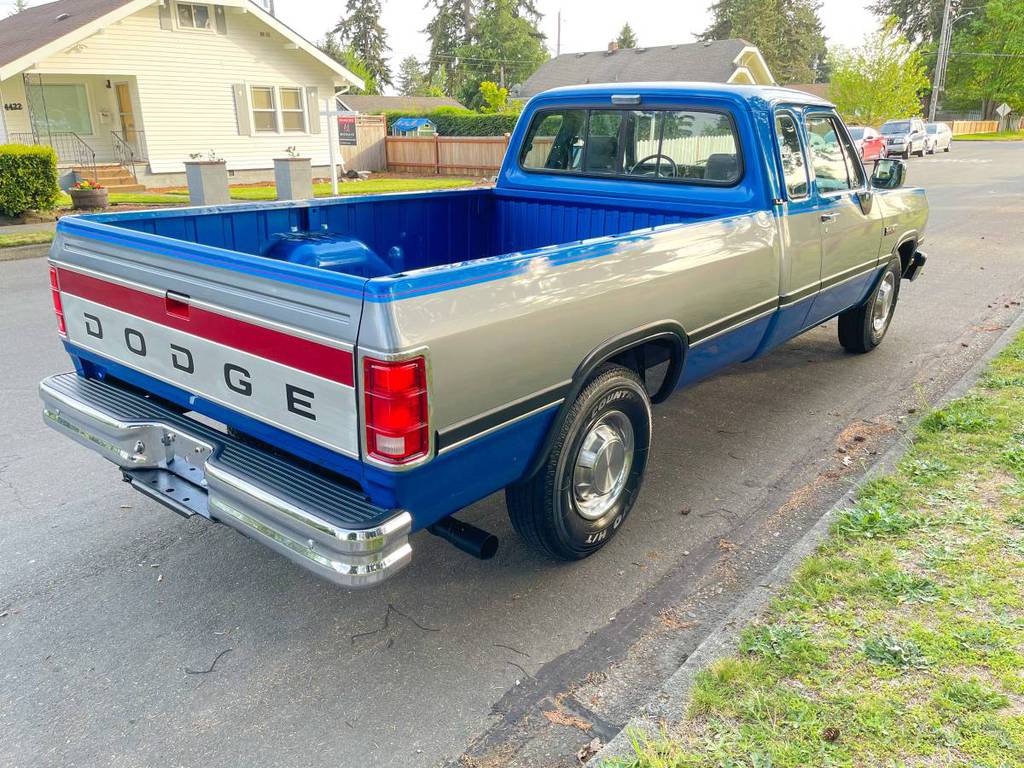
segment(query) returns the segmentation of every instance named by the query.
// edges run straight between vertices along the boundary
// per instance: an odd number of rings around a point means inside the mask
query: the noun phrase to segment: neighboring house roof
[[[56,2],[35,6],[0,20],[0,80],[6,79],[33,66],[36,62],[67,48],[113,24],[153,4],[153,0],[56,0]],[[300,35],[250,0],[218,0],[212,4],[245,9],[305,52],[333,71],[347,84],[363,87],[363,81]]]
[[[365,114],[375,114],[388,111],[412,111],[427,112],[442,107],[451,107],[464,108],[462,104],[454,99],[447,97],[394,96],[338,94],[337,101],[347,109]]]
[[[802,91],[819,97],[830,102],[830,83],[802,83],[800,84],[787,84],[785,87],[790,89]]]
[[[756,47],[741,39],[726,40],[630,49],[621,49],[563,54],[545,62],[523,84],[516,95],[529,97],[551,88],[569,85],[594,83],[692,81],[773,84],[774,80],[762,56]]]

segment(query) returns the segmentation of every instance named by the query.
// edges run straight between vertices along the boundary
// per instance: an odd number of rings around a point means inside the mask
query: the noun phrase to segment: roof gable
[[[595,83],[692,81],[728,82],[737,70],[736,60],[747,50],[757,51],[749,42],[737,39],[651,47],[563,54],[547,61],[522,85],[520,96],[531,96],[548,89],[568,85]]]
[[[154,4],[154,0],[58,0],[43,5],[31,7],[21,12],[0,20],[0,80],[4,80],[32,66],[35,59],[43,59],[56,51],[73,45],[103,28]],[[318,61],[348,83],[360,88],[364,85],[362,80],[300,35],[250,0],[206,0],[208,4],[242,8],[286,38],[298,48]]]

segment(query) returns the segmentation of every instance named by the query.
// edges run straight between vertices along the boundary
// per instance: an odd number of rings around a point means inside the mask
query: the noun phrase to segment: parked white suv
[[[940,122],[933,122],[925,124],[929,140],[929,153],[933,154],[940,149],[945,152],[950,152],[953,137],[951,129],[948,124]]]

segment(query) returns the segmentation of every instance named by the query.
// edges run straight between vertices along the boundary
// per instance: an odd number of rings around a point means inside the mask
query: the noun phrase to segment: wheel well
[[[640,342],[616,352],[604,361],[621,365],[635,372],[644,384],[653,402],[659,402],[665,399],[675,387],[682,369],[684,354],[684,346],[676,336],[665,336]]]
[[[911,263],[911,261],[916,250],[916,240],[911,239],[902,243],[898,246],[897,250],[901,263],[901,275],[906,273]]]

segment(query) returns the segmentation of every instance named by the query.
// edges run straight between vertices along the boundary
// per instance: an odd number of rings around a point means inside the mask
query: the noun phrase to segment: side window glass
[[[801,148],[798,129],[793,117],[788,114],[781,114],[776,117],[776,130],[778,138],[778,150],[781,162],[788,200],[795,200],[806,197],[809,190],[809,180],[808,171]]]
[[[620,110],[599,111],[595,110],[590,113],[589,125],[586,144],[585,163],[584,171],[594,173],[615,173],[618,166],[620,129],[624,113]]]
[[[847,166],[835,127],[831,119],[826,116],[807,116],[808,145],[819,192],[826,193],[845,190],[851,188],[847,172]]]
[[[586,124],[586,110],[565,110],[539,114],[534,120],[526,137],[520,160],[525,168],[556,170],[579,170],[582,159],[584,141],[583,136]]]
[[[839,126],[835,126],[839,136],[847,166],[848,178],[853,188],[858,188],[864,185],[865,181],[860,163],[858,161],[858,156],[857,151],[848,138],[845,131],[842,131]]]

